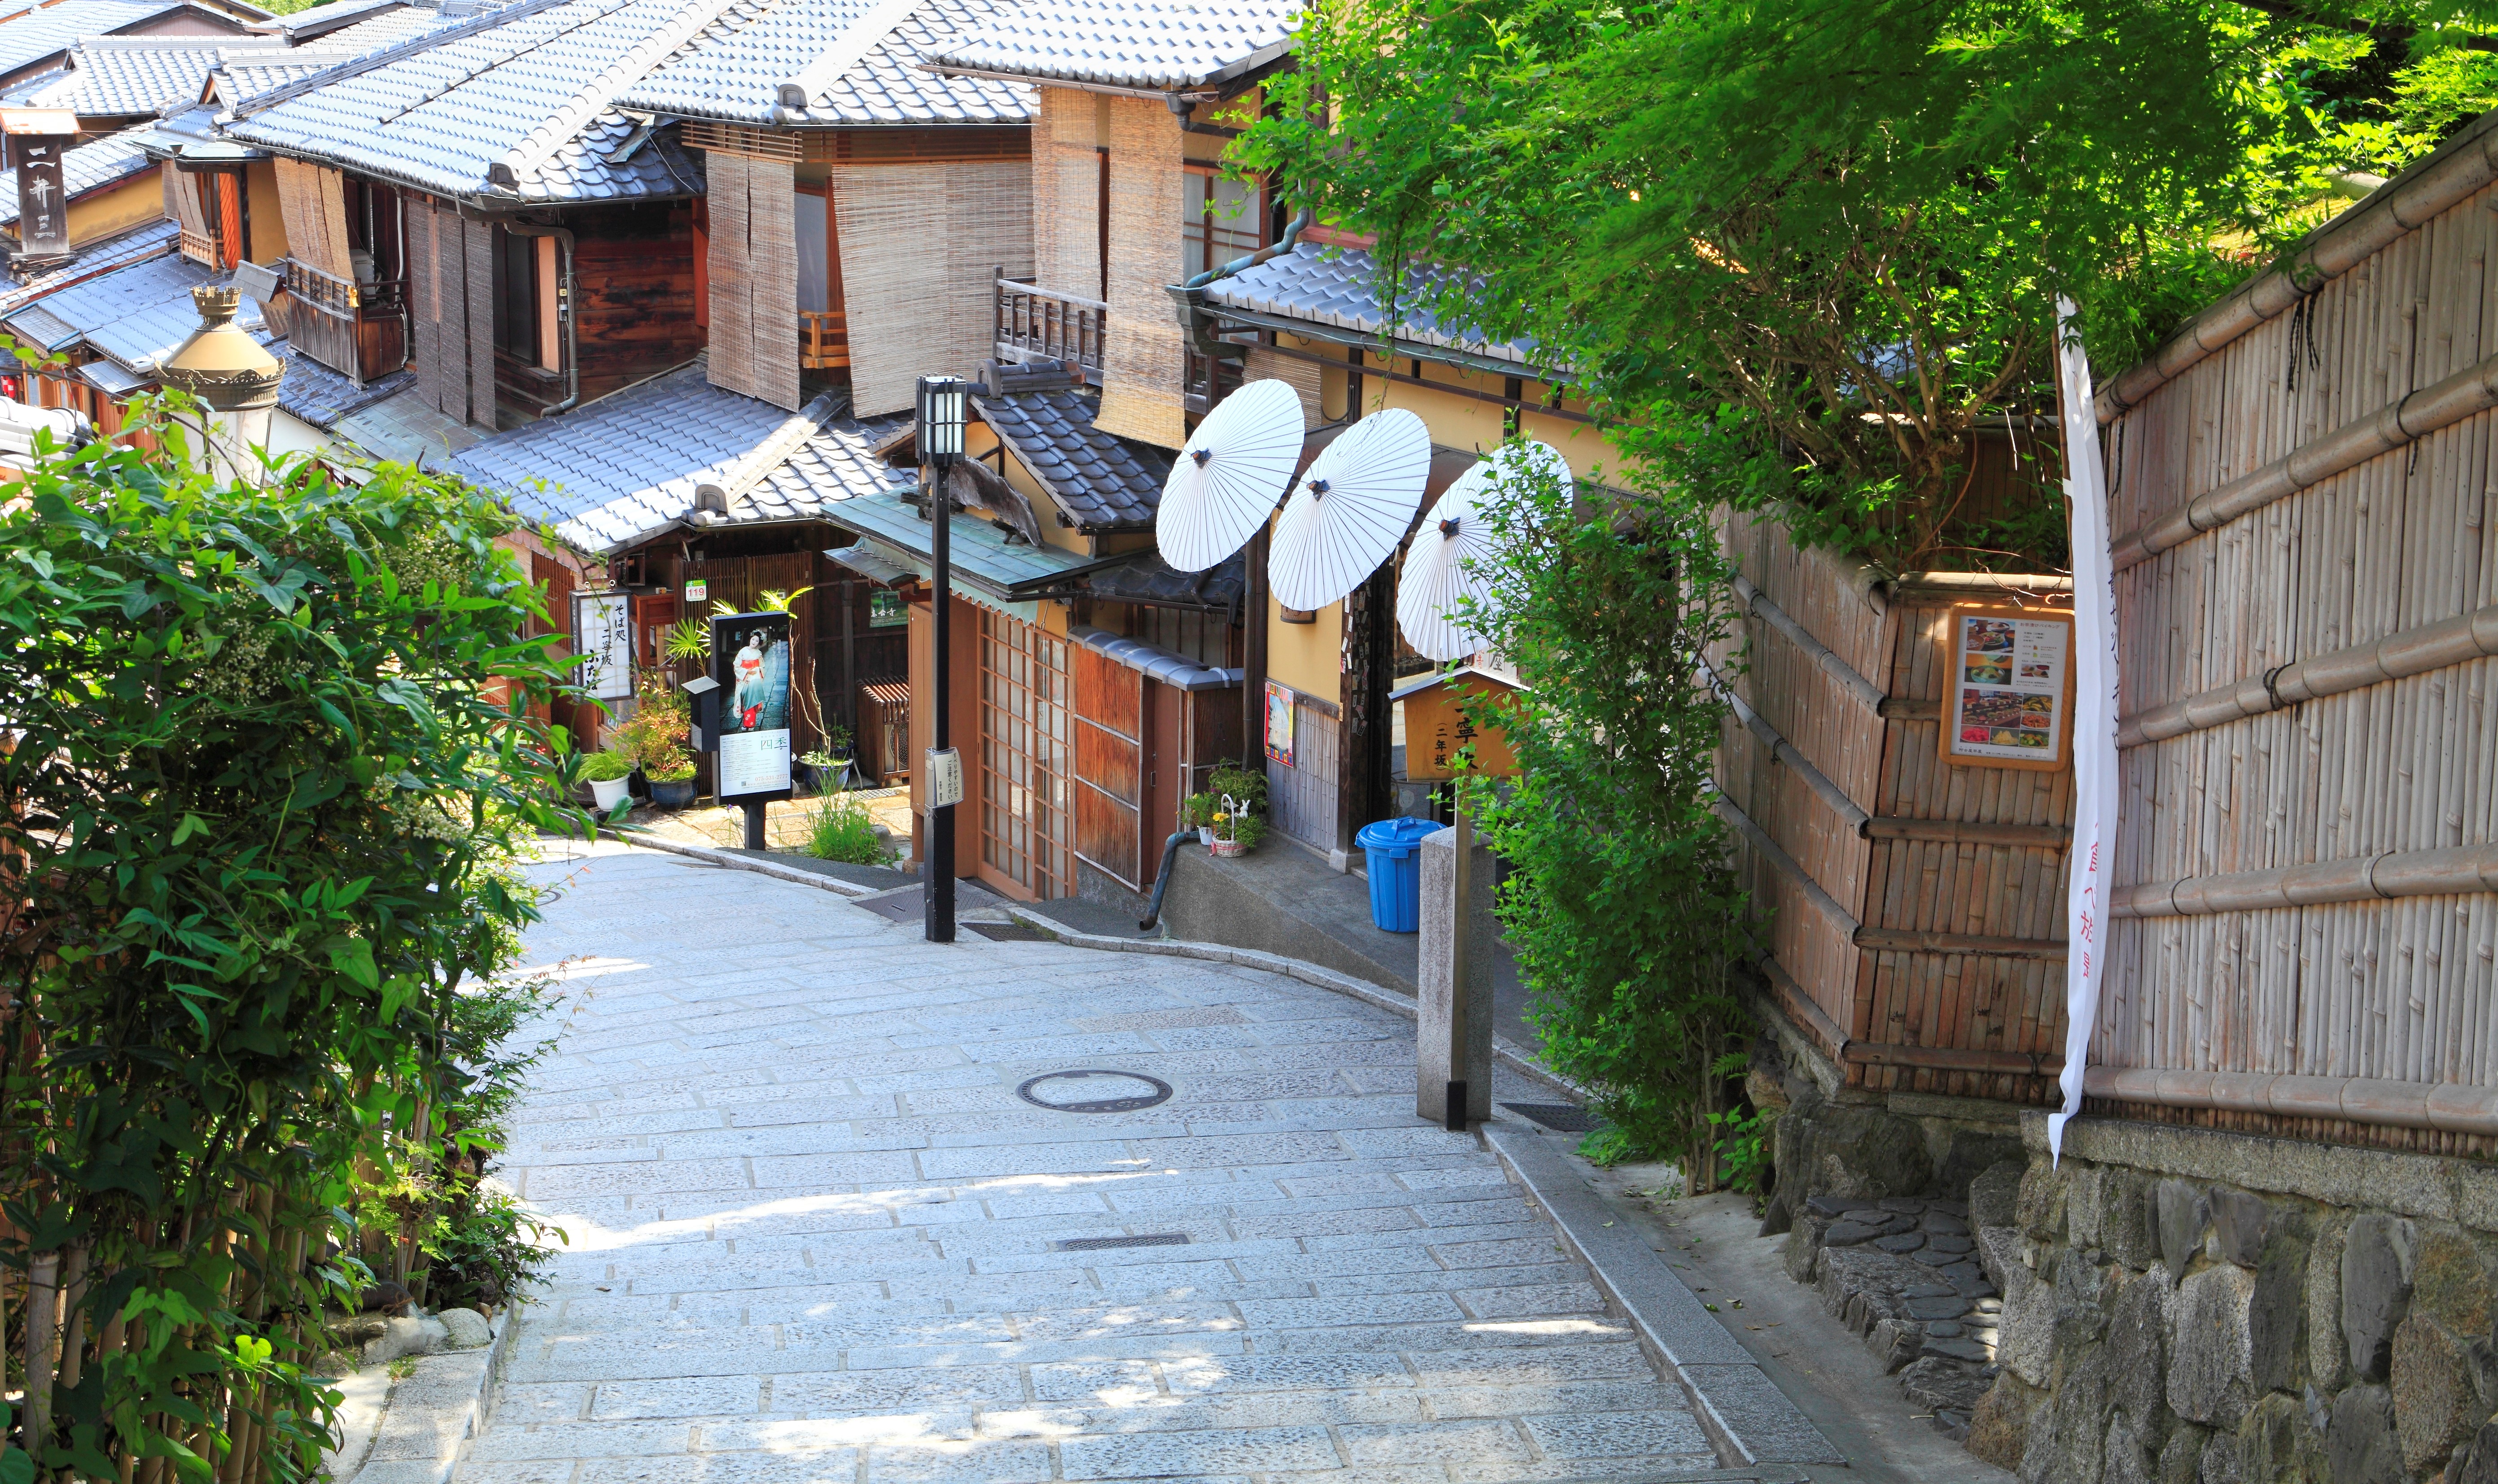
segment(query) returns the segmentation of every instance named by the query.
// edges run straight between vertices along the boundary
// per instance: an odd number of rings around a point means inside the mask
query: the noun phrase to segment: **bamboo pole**
[[[62,1254],[55,1250],[31,1254],[27,1271],[27,1299],[22,1341],[23,1407],[21,1447],[39,1462],[49,1441],[51,1394],[54,1376],[53,1352],[57,1315],[57,1281]]]

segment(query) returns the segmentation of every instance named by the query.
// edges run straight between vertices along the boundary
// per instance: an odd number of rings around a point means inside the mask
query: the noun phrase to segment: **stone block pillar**
[[[1457,894],[1458,830],[1451,827],[1425,837],[1420,851],[1421,893],[1418,1037],[1418,1115],[1438,1123],[1446,1119],[1449,1082],[1466,1082],[1466,1118],[1471,1123],[1490,1116],[1494,1014],[1493,966],[1498,929],[1493,909],[1494,864],[1489,850],[1475,837],[1468,872],[1469,901],[1461,914]],[[1456,952],[1461,926],[1465,933],[1465,952]],[[1457,975],[1460,959],[1464,967],[1462,990]]]

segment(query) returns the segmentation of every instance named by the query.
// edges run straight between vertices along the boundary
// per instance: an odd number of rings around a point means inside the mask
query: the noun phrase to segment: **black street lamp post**
[[[960,761],[950,742],[950,497],[947,488],[949,472],[964,447],[968,383],[954,376],[920,377],[917,392],[917,449],[921,462],[933,470],[928,508],[931,524],[934,680],[932,744],[923,769],[923,795],[930,844],[925,892],[924,925],[926,941],[945,943],[955,940],[955,810],[963,792]]]

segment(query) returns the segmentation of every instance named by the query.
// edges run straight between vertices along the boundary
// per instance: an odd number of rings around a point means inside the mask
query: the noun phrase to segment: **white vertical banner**
[[[2073,338],[2076,305],[2060,296],[2058,314],[2063,437],[2073,574],[2075,690],[2073,742],[2075,815],[2067,906],[2067,1030],[2061,1080],[2065,1106],[2048,1120],[2051,1161],[2060,1160],[2063,1129],[2081,1107],[2088,1053],[2096,1025],[2105,959],[2107,916],[2118,792],[2118,651],[2106,481],[2100,451],[2092,377],[2085,349]]]

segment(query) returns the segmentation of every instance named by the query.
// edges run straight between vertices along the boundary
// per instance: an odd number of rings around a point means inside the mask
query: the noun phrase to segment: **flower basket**
[[[1218,839],[1209,840],[1209,848],[1213,856],[1220,858],[1235,857],[1244,853],[1246,847],[1237,839]]]

